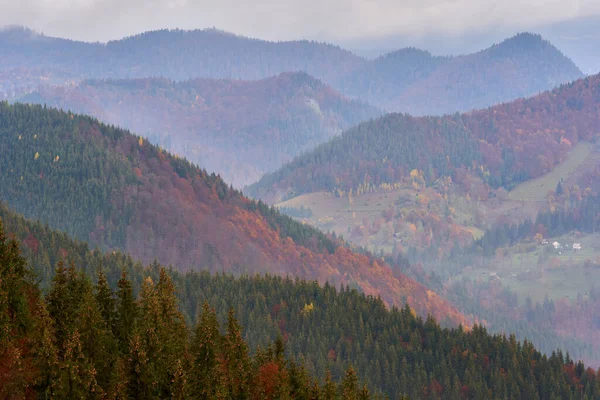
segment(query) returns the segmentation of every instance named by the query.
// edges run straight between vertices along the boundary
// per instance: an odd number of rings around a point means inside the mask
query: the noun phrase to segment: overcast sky
[[[214,27],[240,34],[272,40],[285,40],[303,38],[337,41],[346,41],[358,38],[373,38],[388,35],[408,35],[412,36],[438,34],[459,36],[491,29],[513,30],[532,29],[547,23],[600,14],[600,0],[37,0],[36,0],[0,0],[0,25],[24,25],[47,35],[92,41],[105,41],[149,30],[164,28],[176,28],[189,29]]]

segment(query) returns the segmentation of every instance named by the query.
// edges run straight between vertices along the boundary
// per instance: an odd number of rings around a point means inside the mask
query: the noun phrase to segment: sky
[[[214,27],[239,34],[270,40],[285,40],[305,38],[344,43],[390,36],[419,37],[433,36],[458,37],[480,32],[534,30],[537,26],[594,15],[600,15],[600,0],[34,0],[0,0],[0,25],[23,25],[48,35],[88,41],[107,41],[149,30],[168,28],[192,29]]]

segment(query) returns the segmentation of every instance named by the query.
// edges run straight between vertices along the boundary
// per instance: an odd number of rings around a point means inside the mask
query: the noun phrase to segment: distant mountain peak
[[[538,34],[527,32],[523,32],[492,46],[488,49],[481,52],[481,54],[488,54],[492,57],[497,59],[508,58],[518,58],[532,60],[547,70],[550,65],[561,66],[563,72],[572,77],[581,78],[583,74],[573,61],[561,52],[558,48]],[[556,79],[550,79],[553,83]]]
[[[431,58],[434,56],[430,52],[425,50],[419,49],[415,47],[405,47],[385,54],[379,57],[378,59],[394,58],[398,57],[411,56],[418,56],[426,58]]]
[[[138,39],[147,38],[155,38],[159,37],[166,38],[181,37],[196,38],[200,37],[211,38],[226,38],[246,40],[254,40],[258,41],[259,39],[248,37],[219,29],[215,27],[210,28],[189,30],[179,29],[160,29],[148,31],[125,37],[121,39],[109,41],[108,43],[113,45]]]
[[[537,50],[541,48],[552,48],[559,52],[551,43],[546,40],[539,34],[528,32],[521,32],[512,37],[505,40],[491,47],[491,49],[509,49],[514,51],[529,52]]]
[[[295,71],[291,72],[284,72],[275,77],[275,79],[282,78],[286,78],[290,79],[293,83],[301,85],[306,85],[316,89],[317,88],[325,86],[323,82],[317,78],[303,71]]]

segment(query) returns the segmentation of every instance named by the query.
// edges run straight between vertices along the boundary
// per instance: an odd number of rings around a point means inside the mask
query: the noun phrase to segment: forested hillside
[[[383,56],[369,64],[367,68],[348,77],[348,94],[359,96],[365,100],[391,111],[400,111],[415,115],[439,115],[486,107],[518,98],[534,95],[557,86],[584,77],[578,67],[551,44],[537,35],[523,33],[476,53],[454,57],[435,57],[428,53],[412,50],[404,50]],[[340,84],[340,90],[345,91],[347,86]]]
[[[285,72],[302,71],[322,80],[345,95],[357,98],[389,111],[406,112],[417,115],[434,115],[480,108],[534,94],[582,77],[581,71],[557,49],[538,35],[521,34],[474,54],[455,57],[440,57],[415,49],[402,49],[373,60],[364,59],[336,46],[308,41],[270,42],[242,37],[212,29],[199,31],[164,30],[144,33],[106,44],[77,42],[44,36],[23,28],[14,28],[0,32],[0,51],[4,56],[0,62],[0,70],[33,69],[49,70],[48,77],[39,76],[36,81],[40,84],[51,83],[53,76],[62,75],[74,76],[76,81],[91,78],[132,78],[163,77],[180,81],[197,78],[237,79],[250,80],[267,78]],[[31,73],[23,70],[24,83],[31,81]],[[13,79],[0,83],[0,87],[14,85]],[[7,88],[5,95],[15,93],[14,88]],[[32,84],[24,84],[22,88],[34,89]]]
[[[380,115],[379,111],[365,104],[347,99],[319,81],[304,73],[286,73],[265,80],[251,81],[197,79],[183,82],[175,82],[163,79],[88,81],[74,87],[45,86],[20,101],[42,104],[94,116],[105,122],[130,129],[173,152],[179,154],[211,171],[218,171],[225,181],[239,187],[255,182],[266,172],[271,172],[302,152],[324,142],[355,124]]]
[[[502,187],[510,189],[519,183],[551,171],[554,166],[564,159],[568,151],[580,140],[596,141],[600,134],[600,74],[561,87],[529,99],[522,99],[483,110],[460,115],[417,118],[401,114],[390,114],[374,121],[361,124],[309,153],[302,155],[273,174],[267,175],[246,191],[252,196],[275,202],[298,194],[317,191],[346,192],[360,188],[377,189],[410,179],[421,185],[431,185],[440,177],[450,177],[469,193],[469,175],[479,177],[492,188]],[[487,192],[476,195],[487,199]]]
[[[172,156],[141,138],[119,129],[101,124],[93,119],[41,107],[0,103],[0,198],[29,218],[37,219],[103,249],[121,249],[146,263],[156,259],[165,264],[171,264],[180,270],[205,269],[235,273],[267,272],[352,286],[372,295],[380,294],[386,303],[399,305],[407,301],[422,315],[432,314],[441,319],[468,324],[467,320],[451,305],[413,280],[392,276],[390,268],[380,259],[354,252],[339,241],[283,215],[263,204],[251,201],[229,187],[217,176],[211,175],[186,161]]]
[[[307,41],[270,42],[239,36],[214,29],[188,31],[178,30],[163,30],[147,32],[104,44],[79,42],[43,36],[25,28],[13,28],[0,32],[0,51],[5,55],[0,62],[0,69],[23,67],[54,68],[72,72],[84,78],[143,78],[160,76],[176,80],[186,80],[199,77],[253,80],[265,78],[285,72],[302,71],[330,82],[338,75],[351,70],[367,61],[333,45]]]
[[[126,396],[131,393],[182,398],[214,398],[216,391],[226,398],[280,398],[282,392],[299,399],[369,399],[368,389],[361,384],[365,378],[373,394],[382,392],[392,398],[509,398],[546,399],[561,398],[588,399],[600,397],[599,373],[559,352],[549,357],[542,355],[529,343],[518,343],[514,337],[492,336],[479,326],[468,332],[460,329],[441,329],[434,319],[422,320],[408,307],[387,309],[380,300],[343,287],[340,291],[329,285],[321,286],[313,282],[259,276],[236,279],[227,275],[168,271],[155,264],[146,268],[119,253],[102,254],[36,223],[31,223],[0,207],[7,231],[27,240],[21,243],[7,240],[0,222],[0,295],[0,324],[0,365],[9,366],[0,373],[0,392],[3,397],[35,397],[41,393],[52,396]],[[33,282],[27,261],[35,274],[52,277],[42,285],[43,296]],[[315,372],[326,371],[320,385],[314,380]],[[65,267],[61,260],[68,260],[73,267]],[[53,268],[42,259],[53,259]],[[20,257],[18,248],[23,248],[25,258]],[[265,348],[272,338],[282,337]],[[239,326],[233,315],[241,317]],[[250,354],[260,344],[262,349]]]
[[[205,301],[193,330],[187,325],[175,294],[176,289],[165,269],[161,269],[156,280],[146,277],[134,296],[132,283],[124,272],[116,284],[116,292],[110,287],[102,271],[98,272],[96,283],[74,266],[66,267],[61,262],[57,264],[55,275],[46,295],[41,296],[32,271],[19,253],[19,243],[7,239],[0,218],[0,348],[0,397],[7,399],[64,398],[94,399],[111,398],[185,398],[269,399],[297,397],[332,399],[345,398],[370,399],[371,395],[366,385],[362,385],[351,366],[338,386],[326,373],[322,384],[308,373],[305,366],[286,359],[284,344],[281,339],[251,355],[232,307],[229,311],[225,329],[221,329],[214,309]]]

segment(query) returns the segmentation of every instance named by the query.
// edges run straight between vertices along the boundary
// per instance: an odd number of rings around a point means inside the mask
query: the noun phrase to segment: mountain
[[[220,384],[230,373],[254,383],[239,388],[253,394],[247,398],[271,399],[270,394],[289,390],[299,397],[311,388],[311,398],[370,398],[364,388],[360,397],[352,395],[360,389],[356,375],[368,382],[372,394],[390,397],[490,398],[598,398],[597,372],[558,350],[550,356],[543,355],[528,342],[517,342],[514,336],[492,335],[477,325],[470,333],[461,329],[443,329],[432,319],[422,320],[409,307],[389,309],[380,300],[343,287],[340,291],[329,285],[270,276],[232,277],[228,275],[191,272],[182,274],[155,264],[145,267],[121,253],[100,253],[38,223],[30,222],[0,205],[0,298],[9,300],[0,304],[0,325],[12,334],[0,336],[0,365],[8,366],[0,377],[0,393],[4,397],[43,393],[66,397],[94,388],[96,393],[150,393],[178,389],[184,398],[200,386],[206,391],[216,386],[227,393]],[[32,273],[45,276],[52,271],[49,260],[57,267],[43,287],[37,287],[28,275]],[[319,390],[314,391],[313,376],[329,376]],[[257,350],[249,364],[248,348]],[[219,334],[218,325],[226,327],[226,335]],[[73,267],[66,268],[59,262],[68,260]],[[196,325],[191,335],[184,328]],[[15,236],[15,241],[7,240],[5,233]],[[234,358],[229,346],[237,345]],[[209,379],[211,371],[221,379]],[[232,318],[232,308],[240,323]],[[329,390],[327,396],[314,395]],[[40,289],[48,294],[40,297]],[[175,362],[184,358],[190,362]]]
[[[303,222],[341,234],[351,242],[394,257],[406,257],[418,273],[404,270],[463,310],[469,310],[493,332],[511,331],[533,340],[540,349],[554,348],[557,341],[548,339],[550,333],[572,342],[564,347],[597,365],[600,357],[598,319],[599,296],[593,284],[599,278],[600,248],[598,244],[600,153],[600,75],[595,75],[536,96],[465,114],[442,117],[414,117],[395,113],[358,126],[301,157],[246,190],[251,195],[279,205],[283,211],[304,209]]]
[[[379,111],[365,104],[345,98],[328,86],[304,73],[282,73],[263,80],[249,81],[198,79],[176,83],[165,79],[154,79],[86,81],[76,86],[59,87],[53,86],[40,87],[38,91],[24,97],[20,101],[38,103],[95,116],[103,121],[130,129],[210,170],[217,171],[227,181],[239,187],[255,182],[266,172],[271,172],[303,152],[320,144],[353,125],[380,115]]]
[[[23,67],[54,68],[72,72],[83,78],[143,78],[160,76],[176,80],[187,80],[199,77],[208,78],[253,80],[265,78],[284,72],[302,71],[329,82],[331,78],[354,68],[366,60],[336,46],[309,41],[271,42],[244,37],[213,29],[188,31],[176,30],[164,30],[147,32],[104,44],[79,42],[69,40],[47,37],[24,28],[11,28],[0,32],[0,51],[5,55],[0,62],[0,69]]]
[[[350,95],[376,103],[389,110],[395,109],[391,104],[400,97],[412,86],[427,79],[432,74],[451,60],[451,58],[434,56],[428,52],[414,48],[403,48],[383,55],[367,63],[341,79],[338,85],[342,91]],[[406,111],[401,108],[396,111]]]
[[[395,52],[379,57],[360,70],[354,72],[338,87],[345,93],[354,96],[391,111],[400,111],[415,115],[438,115],[486,107],[518,98],[530,96],[584,76],[576,65],[551,44],[537,35],[523,33],[474,54],[452,57],[435,57],[424,51],[409,49]]]
[[[444,114],[480,108],[534,94],[582,77],[581,71],[557,49],[538,35],[521,34],[477,53],[455,57],[436,57],[426,52],[410,48],[393,52],[374,60],[366,60],[336,46],[308,41],[270,42],[242,37],[212,29],[199,31],[164,30],[145,33],[105,44],[77,42],[47,37],[22,28],[13,28],[0,32],[0,51],[6,55],[0,62],[0,71],[21,68],[50,69],[77,76],[80,80],[90,78],[143,78],[159,76],[180,81],[199,77],[206,78],[253,80],[267,78],[284,72],[303,71],[323,81],[347,96],[357,98],[389,111],[407,112],[418,115]]]
[[[490,43],[499,42],[515,33],[512,26],[494,26],[479,31],[475,36],[470,30],[459,34],[448,35],[444,33],[430,33],[416,32],[412,35],[406,33],[385,35],[374,37],[358,37],[345,40],[337,39],[335,43],[360,55],[374,58],[399,48],[413,46],[438,54],[451,55],[469,54],[485,47]],[[600,70],[600,58],[597,54],[597,42],[600,37],[600,16],[596,15],[588,16],[571,16],[565,15],[562,19],[544,22],[536,21],[535,26],[522,26],[522,28],[542,35],[573,61],[585,74],[597,74]]]
[[[275,173],[267,175],[256,184],[249,187],[247,192],[252,196],[274,202],[300,194],[321,191],[343,191],[356,190],[359,186],[376,188],[418,178],[430,186],[441,177],[451,177],[455,183],[464,184],[469,174],[481,178],[489,187],[510,189],[519,183],[545,174],[566,157],[569,150],[579,141],[595,141],[599,137],[600,75],[595,75],[528,99],[521,99],[487,109],[460,115],[418,118],[403,114],[391,114],[371,122],[363,123],[291,162]],[[487,193],[476,194],[487,199]]]
[[[38,219],[56,229],[64,230],[75,238],[105,249],[119,249],[144,262],[155,260],[176,266],[180,271],[206,269],[236,273],[271,273],[352,286],[372,295],[381,295],[385,303],[400,305],[407,301],[419,312],[466,324],[468,320],[452,306],[422,285],[401,275],[393,276],[390,268],[381,260],[349,250],[342,242],[282,215],[262,203],[253,202],[228,186],[218,177],[168,153],[139,137],[117,128],[104,125],[88,117],[74,115],[38,106],[0,104],[0,164],[4,172],[0,177],[1,199],[17,211],[30,218]]]

